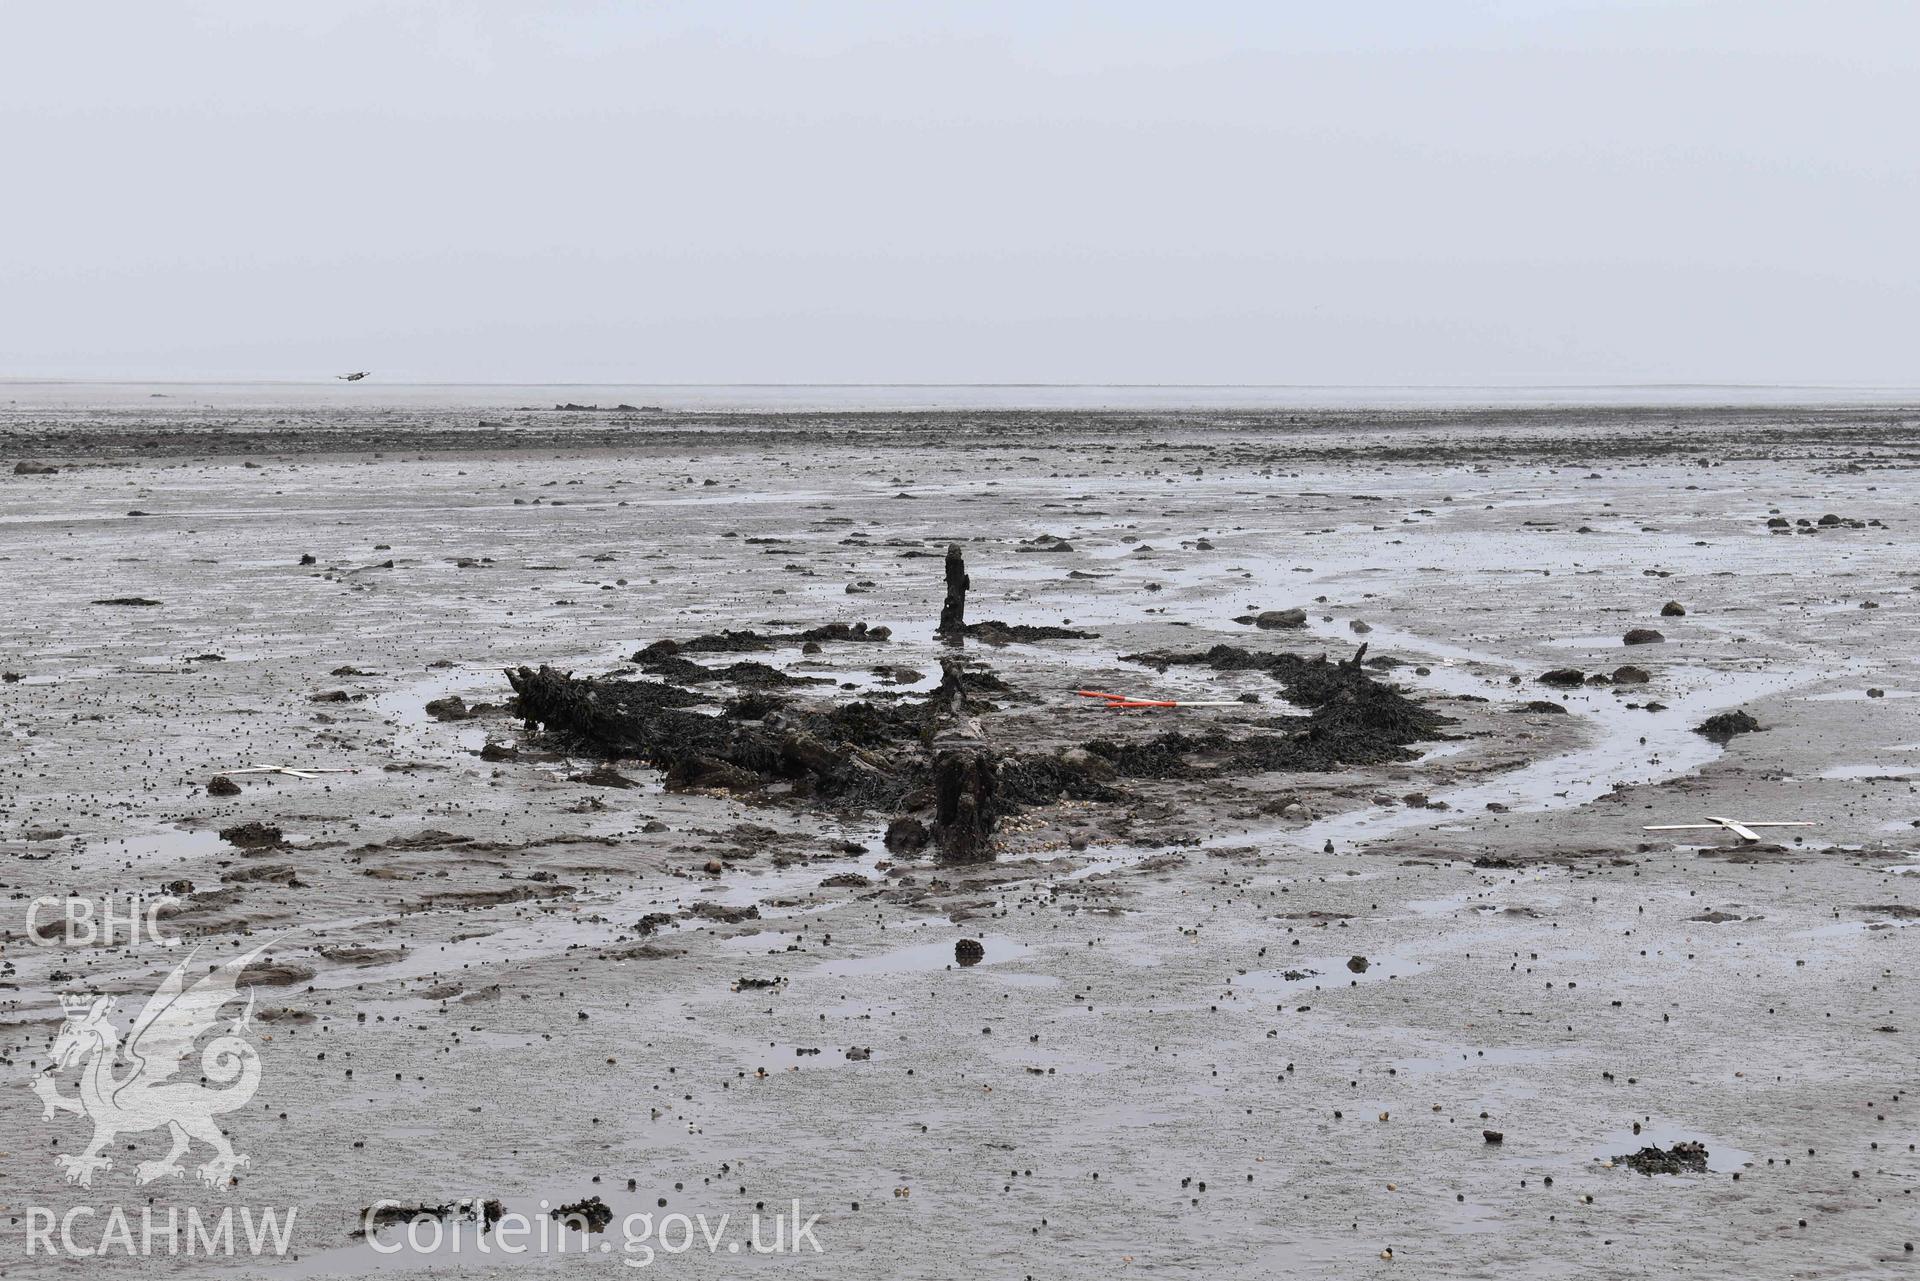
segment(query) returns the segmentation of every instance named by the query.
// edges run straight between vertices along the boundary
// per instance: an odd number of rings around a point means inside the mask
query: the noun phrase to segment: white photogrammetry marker
[[[357,772],[357,769],[345,767],[303,767],[281,766],[263,766],[232,769],[221,771],[227,775],[244,774],[279,774],[302,778],[312,778],[323,774]]]
[[[1649,825],[1642,829],[1648,831],[1700,830],[1729,830],[1745,842],[1759,842],[1762,835],[1751,829],[1763,827],[1811,827],[1817,825],[1807,821],[1758,821],[1742,822],[1722,817],[1708,816],[1708,821],[1704,823],[1665,825]]]

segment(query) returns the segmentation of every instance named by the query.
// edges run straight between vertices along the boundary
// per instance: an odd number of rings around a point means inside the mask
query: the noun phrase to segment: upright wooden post
[[[947,549],[945,560],[945,596],[936,633],[940,637],[956,641],[963,639],[965,626],[965,598],[970,585],[961,548],[957,543],[950,543]]]

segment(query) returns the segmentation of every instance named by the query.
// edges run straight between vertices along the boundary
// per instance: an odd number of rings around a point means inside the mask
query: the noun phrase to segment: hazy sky
[[[1910,0],[1726,1],[1419,0],[775,3],[176,0],[21,3],[0,8],[0,376],[317,377],[367,367],[384,380],[1216,382],[1358,384],[1711,381],[1920,384],[1920,7]]]

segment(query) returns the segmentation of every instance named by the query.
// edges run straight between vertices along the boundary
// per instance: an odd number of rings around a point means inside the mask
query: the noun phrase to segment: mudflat
[[[1171,1276],[1911,1276],[1916,1263],[1920,709],[1915,411],[1898,408],[839,413],[168,407],[0,415],[1,864],[10,904],[0,976],[0,1194],[10,1255],[25,1249],[26,1207],[297,1206],[291,1258],[236,1262],[248,1275],[362,1276],[405,1265],[483,1276],[635,1258],[627,1216],[817,1214],[818,1254],[651,1247],[651,1264],[692,1275]],[[135,1171],[167,1153],[165,1130],[123,1134],[83,1184],[69,1178],[88,1127],[34,1095],[73,994],[117,994],[122,1030],[187,952],[197,972],[265,947],[249,970],[259,1089],[219,1123],[246,1163],[216,1181]],[[718,758],[594,719],[527,718],[507,675],[544,667],[604,692],[645,683],[637,711],[804,728],[827,756]],[[354,1236],[368,1206],[490,1201],[524,1215],[599,1198],[613,1219],[562,1256],[477,1253],[483,1224],[427,1260]],[[952,860],[897,825],[939,826],[927,774],[940,689],[955,684],[1001,778],[987,858]],[[161,940],[60,947],[27,935],[31,901],[168,895]],[[959,546],[971,584],[967,617],[1008,626],[938,637],[947,548]],[[1716,816],[1805,828],[1646,831]],[[1080,689],[1216,705],[1116,709]],[[204,1274],[206,1260],[159,1258],[142,1275]]]

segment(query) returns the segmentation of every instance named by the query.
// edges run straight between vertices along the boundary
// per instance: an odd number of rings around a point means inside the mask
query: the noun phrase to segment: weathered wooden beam
[[[978,719],[968,712],[958,659],[942,659],[943,682],[929,705],[935,709],[933,723],[929,728],[929,744],[935,795],[933,834],[944,859],[956,862],[992,861],[992,833],[996,818],[994,802],[998,778],[998,757],[987,742]]]

